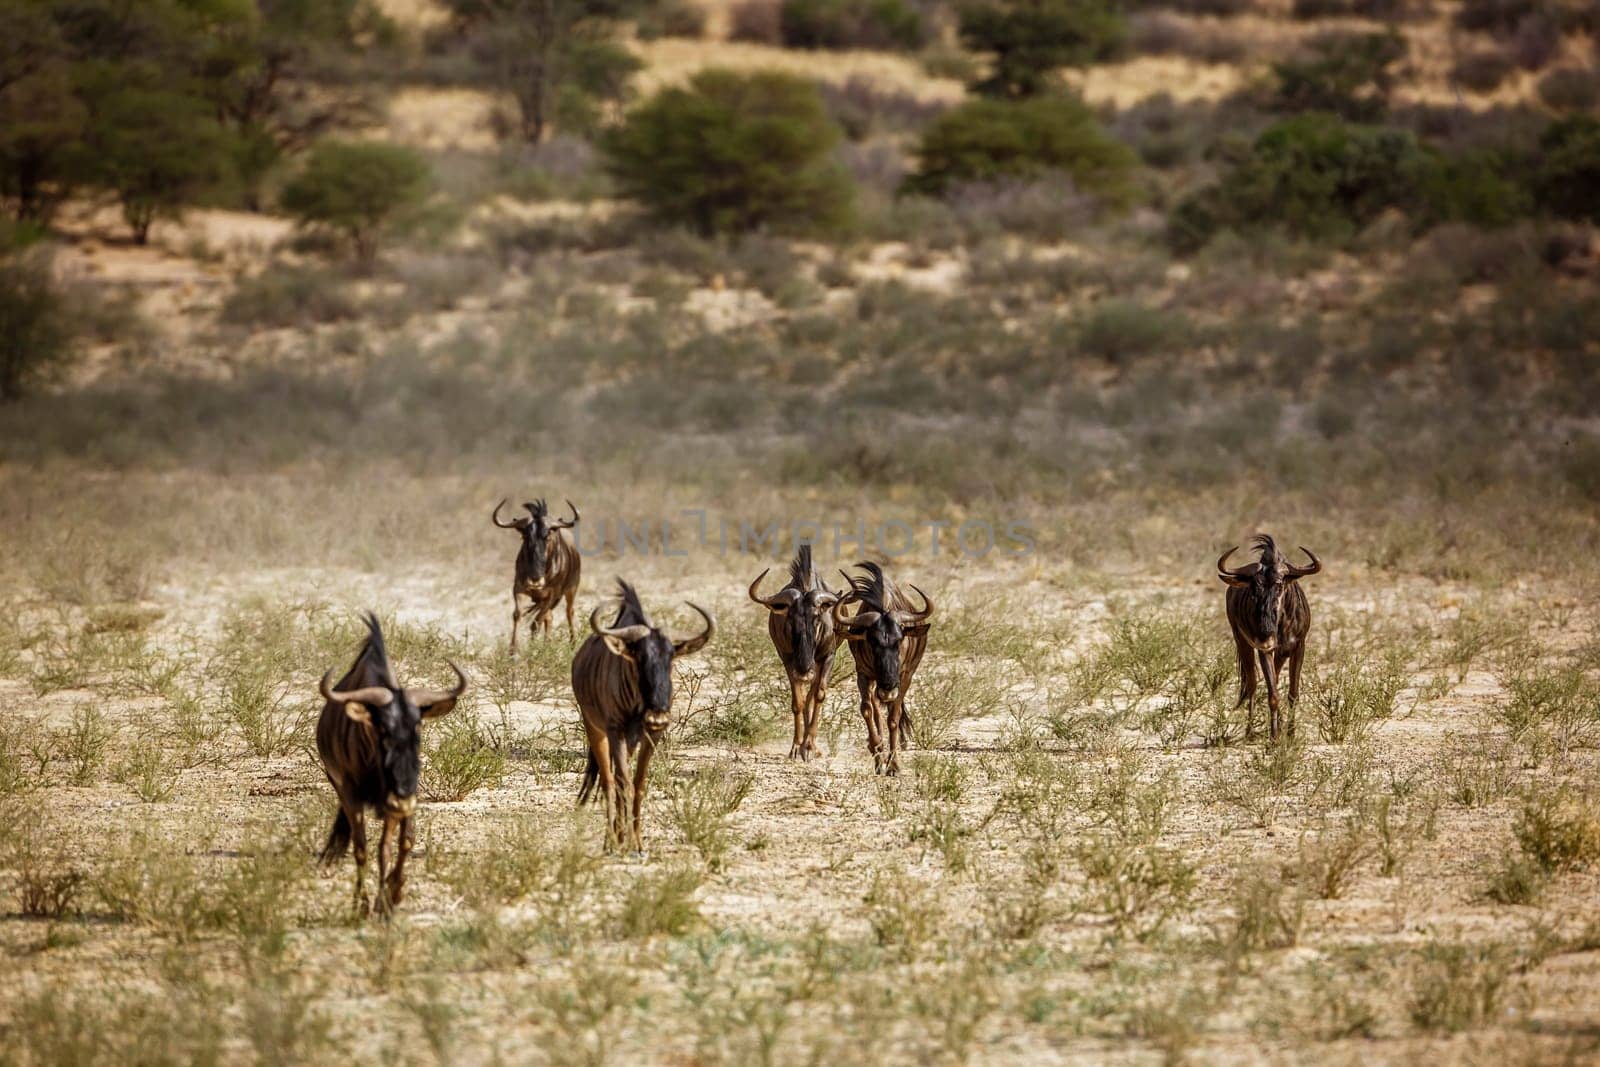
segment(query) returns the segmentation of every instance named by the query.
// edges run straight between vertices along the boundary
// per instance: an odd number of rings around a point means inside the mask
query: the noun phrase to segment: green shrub
[[[1122,48],[1128,32],[1119,6],[1104,0],[969,0],[959,11],[959,34],[964,45],[972,51],[993,56],[989,74],[972,87],[987,96],[1013,98],[1035,95],[1047,90],[1052,73],[1063,66],[1081,66],[1110,58]]]
[[[30,384],[67,358],[72,347],[73,327],[60,295],[52,281],[48,260],[33,254],[0,259],[0,401],[13,400],[21,396]]]
[[[318,143],[309,154],[302,171],[285,186],[280,197],[281,206],[306,226],[330,228],[346,237],[364,262],[374,258],[378,236],[405,210],[417,206],[426,193],[429,180],[428,165],[411,150],[392,144],[329,140]]]
[[[1600,197],[1594,194],[1600,187],[1600,119],[1592,115],[1576,115],[1549,125],[1541,136],[1532,181],[1535,202],[1544,211],[1563,218],[1600,222]]]
[[[1565,112],[1585,112],[1593,109],[1600,97],[1600,80],[1592,68],[1561,67],[1550,71],[1538,80],[1537,89],[1541,101],[1553,110]]]
[[[221,306],[219,317],[223,323],[254,328],[286,328],[303,326],[309,323],[328,323],[346,320],[355,317],[356,308],[343,279],[326,270],[310,270],[276,264],[255,276],[240,280]]]
[[[754,229],[825,230],[841,228],[851,216],[853,188],[831,152],[841,136],[814,85],[795,76],[774,72],[740,73],[721,69],[699,72],[687,86],[664,89],[634,111],[602,141],[608,167],[624,195],[639,201],[662,222],[688,224],[705,235]]]
[[[1289,112],[1326,111],[1354,121],[1371,121],[1385,114],[1394,77],[1389,69],[1407,53],[1405,39],[1392,32],[1377,34],[1331,33],[1314,38],[1306,53],[1273,66],[1279,84],[1273,101],[1275,109]]]
[[[851,0],[782,0],[779,14],[782,44],[795,48],[828,49],[913,50],[920,44],[922,36],[921,15],[907,0],[867,0],[864,4]]]
[[[1332,114],[1310,113],[1277,123],[1266,130],[1222,180],[1180,202],[1169,220],[1169,240],[1178,251],[1194,251],[1220,230],[1278,226],[1299,237],[1321,240],[1345,239],[1390,207],[1415,207],[1419,199],[1418,176],[1432,161],[1409,132],[1347,123]]]
[[[1508,161],[1498,152],[1478,150],[1451,157],[1433,157],[1431,164],[1418,169],[1418,191],[1424,206],[1426,223],[1461,222],[1482,226],[1504,226],[1526,216],[1531,206],[1531,200],[1525,188],[1511,176]]]
[[[1490,93],[1497,89],[1511,73],[1515,65],[1509,55],[1501,48],[1487,48],[1472,52],[1459,59],[1453,69],[1453,78],[1459,85],[1472,92],[1479,93]]]
[[[1527,16],[1535,13],[1540,6],[1539,0],[1464,0],[1456,15],[1456,23],[1464,29],[1495,33],[1509,33]]]
[[[1136,158],[1130,149],[1106,135],[1085,103],[1071,96],[1053,95],[1019,101],[971,100],[944,114],[929,127],[916,150],[917,170],[904,184],[905,191],[939,195],[955,184],[1011,178],[1035,179],[1056,171],[1068,175],[1079,189],[1101,196],[1114,203],[1125,204],[1134,196],[1131,178]]]

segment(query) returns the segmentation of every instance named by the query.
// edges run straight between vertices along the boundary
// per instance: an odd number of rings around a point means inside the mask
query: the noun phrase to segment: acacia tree
[[[488,68],[495,82],[510,93],[518,104],[520,135],[531,144],[539,142],[553,124],[592,125],[598,105],[624,99],[628,82],[641,63],[615,40],[619,26],[629,13],[628,0],[449,0],[475,56]]]
[[[992,55],[991,71],[971,87],[983,95],[1012,98],[1036,95],[1048,89],[1051,75],[1063,66],[1079,66],[1111,57],[1123,44],[1127,28],[1119,10],[1110,0],[972,0],[959,10],[959,33],[967,48]]]
[[[360,260],[370,262],[376,254],[378,236],[405,210],[418,204],[427,192],[429,168],[419,156],[404,147],[376,142],[326,141],[317,143],[307,155],[304,169],[282,189],[280,205],[304,225],[330,228],[348,237]]]
[[[157,217],[177,218],[187,205],[221,186],[232,174],[233,141],[199,98],[165,91],[131,88],[112,91],[95,102],[88,134],[89,172],[98,182],[116,193],[137,245],[147,243],[150,227]]]

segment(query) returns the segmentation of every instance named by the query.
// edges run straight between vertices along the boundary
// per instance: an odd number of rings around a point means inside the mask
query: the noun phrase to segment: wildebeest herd
[[[834,656],[842,642],[850,648],[874,771],[895,776],[911,719],[905,702],[927,646],[935,601],[913,584],[920,606],[876,562],[862,561],[836,593],[815,570],[810,544],[801,544],[789,568],[789,582],[770,596],[758,592],[770,568],[751,581],[747,595],[768,612],[768,632],[790,686],[794,732],[789,757],[805,761],[822,755],[815,740]],[[376,907],[385,914],[403,898],[405,864],[414,840],[413,819],[420,768],[421,723],[451,713],[468,683],[453,662],[456,684],[449,692],[402,688],[391,669],[378,619],[367,615],[368,637],[350,668],[335,685],[328,670],[318,688],[325,702],[317,729],[318,752],[340,806],[321,857],[328,864],[354,849],[356,908],[366,912],[366,816],[369,809],[381,817]],[[712,613],[691,603],[705,624],[696,636],[671,638],[652,622],[633,586],[618,578],[618,611],[609,626],[600,621],[603,605],[589,615],[590,634],[578,647],[572,663],[572,685],[589,751],[577,801],[604,799],[608,848],[642,849],[641,817],[651,756],[672,722],[672,662],[701,650],[716,633]],[[1299,567],[1280,555],[1270,535],[1253,537],[1257,561],[1228,570],[1232,547],[1216,561],[1241,673],[1238,706],[1247,706],[1247,737],[1253,737],[1257,663],[1266,680],[1270,738],[1294,731],[1293,717],[1284,722],[1279,682],[1283,666],[1289,665],[1288,705],[1295,705],[1310,622],[1309,604],[1298,580],[1321,571],[1320,559],[1303,547],[1310,564]],[[570,634],[580,575],[580,556],[568,533],[581,519],[569,500],[570,519],[550,519],[544,500],[524,504],[528,517],[502,521],[503,499],[490,516],[496,526],[518,532],[521,542],[515,559],[511,648],[515,653],[522,617],[532,614],[531,629],[548,634],[553,609],[564,600]]]

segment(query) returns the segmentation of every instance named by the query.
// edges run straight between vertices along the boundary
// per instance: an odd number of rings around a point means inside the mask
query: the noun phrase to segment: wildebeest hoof
[[[807,757],[802,746],[796,745],[792,745],[787,757],[792,760],[798,759],[803,760]]]

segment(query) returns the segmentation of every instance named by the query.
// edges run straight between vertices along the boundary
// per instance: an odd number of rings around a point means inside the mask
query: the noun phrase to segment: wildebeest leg
[[[620,732],[608,731],[612,763],[612,773],[615,783],[616,801],[612,830],[614,846],[621,848],[629,841],[628,826],[628,817],[632,802],[633,787],[628,771],[628,760],[631,754],[626,738]]]
[[[894,697],[888,704],[887,716],[888,755],[886,765],[886,775],[897,776],[899,772],[898,753],[901,743],[901,727],[903,715],[903,692]]]
[[[576,588],[568,590],[565,596],[565,607],[566,621],[569,631],[569,640],[575,636],[574,621],[574,607],[576,592]]]
[[[1289,685],[1288,700],[1290,708],[1290,733],[1292,737],[1295,730],[1295,714],[1294,710],[1298,700],[1298,696],[1302,662],[1304,654],[1304,646],[1303,641],[1289,657]]]
[[[596,763],[605,803],[607,834],[607,848],[611,848],[611,840],[614,824],[614,813],[616,801],[616,786],[611,758],[610,738],[607,733],[585,721],[585,727],[591,753]]]
[[[352,849],[356,870],[354,889],[354,907],[358,914],[364,916],[370,913],[371,906],[365,893],[364,883],[368,856],[364,808],[358,804],[344,809],[350,824]]]
[[[408,816],[399,821],[397,847],[395,863],[384,884],[388,901],[392,905],[398,905],[403,900],[406,862],[414,844],[414,817]]]
[[[514,589],[512,594],[513,604],[513,616],[510,643],[510,651],[514,654],[517,648],[520,623],[524,613],[521,604],[521,595]]]
[[[537,624],[540,630],[541,634],[548,634],[552,626],[551,619],[553,605],[552,601],[541,604],[538,610]]]
[[[397,820],[384,814],[378,850],[378,864],[377,869],[378,885],[375,903],[378,912],[386,916],[390,913],[392,905],[389,895],[388,883],[392,843]]]
[[[1279,738],[1282,727],[1280,706],[1273,663],[1267,652],[1260,650],[1257,654],[1261,670],[1267,684],[1269,711],[1269,736],[1271,741],[1276,742]]]
[[[642,808],[646,787],[647,770],[655,747],[655,741],[647,734],[641,743],[633,778],[632,793],[632,842],[634,850],[642,853]]]
[[[791,709],[793,720],[793,731],[791,748],[788,755],[789,760],[807,758],[805,747],[805,730],[806,710],[810,687],[807,680],[803,677],[790,673],[788,677],[791,693]]]
[[[1252,740],[1254,735],[1254,702],[1257,684],[1254,652],[1244,640],[1236,634],[1235,639],[1240,681],[1239,697],[1236,707],[1247,706],[1246,741]]]
[[[824,755],[816,743],[816,737],[821,711],[825,704],[827,693],[829,665],[819,661],[817,665],[817,674],[810,691],[807,706],[803,750],[807,759]]]
[[[858,673],[857,678],[861,712],[867,727],[869,752],[874,759],[875,772],[882,772],[882,744],[871,681]]]

